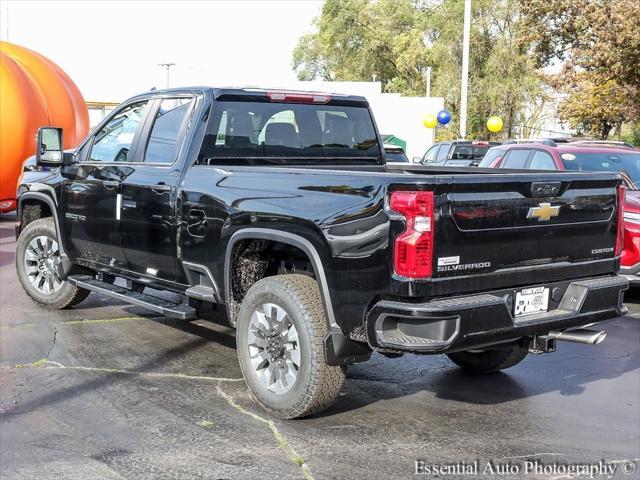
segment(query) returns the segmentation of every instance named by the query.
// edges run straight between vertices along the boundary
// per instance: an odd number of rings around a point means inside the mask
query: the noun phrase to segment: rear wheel
[[[497,345],[495,349],[479,351],[465,351],[446,354],[454,363],[466,371],[475,374],[484,374],[496,372],[514,366],[523,360],[528,355],[528,344],[524,338],[515,342],[501,345]]]
[[[62,309],[70,307],[84,300],[91,292],[76,287],[61,279],[58,274],[58,265],[60,261],[60,251],[53,219],[49,217],[36,220],[28,224],[21,233],[18,239],[16,247],[16,267],[19,279],[26,293],[36,302],[48,308],[55,309]]]
[[[317,284],[313,278],[303,275],[292,274],[268,277],[256,282],[246,294],[239,313],[236,337],[239,361],[245,380],[255,399],[266,410],[275,416],[288,419],[306,416],[325,410],[333,404],[344,382],[346,370],[338,366],[328,366],[324,357],[323,338],[327,330],[324,310]]]

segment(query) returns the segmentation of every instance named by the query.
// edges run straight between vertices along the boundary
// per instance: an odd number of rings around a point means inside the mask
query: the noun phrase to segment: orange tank
[[[65,72],[49,59],[29,49],[6,42],[0,42],[0,212],[6,212],[15,209],[16,185],[22,170],[22,164],[27,158],[35,153],[35,136],[38,128],[42,126],[55,126],[64,128],[64,148],[73,148],[88,134],[89,120],[87,108],[79,89]]]

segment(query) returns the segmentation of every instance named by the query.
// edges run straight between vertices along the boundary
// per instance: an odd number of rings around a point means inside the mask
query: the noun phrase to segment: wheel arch
[[[44,218],[53,217],[60,254],[62,260],[60,273],[63,279],[72,267],[65,249],[65,240],[62,232],[57,209],[57,201],[49,195],[41,191],[26,191],[21,194],[18,199],[18,205],[17,214],[20,222],[19,226],[16,230],[16,239],[25,226],[22,222],[23,214],[23,210],[30,205],[37,205],[44,206],[50,215],[41,215],[40,218]]]
[[[320,256],[316,248],[308,239],[296,234],[265,228],[244,228],[234,233],[230,239],[225,253],[224,276],[224,291],[227,309],[227,313],[231,315],[230,307],[232,298],[232,254],[238,242],[245,240],[264,240],[286,244],[301,250],[308,258],[319,286],[321,296],[328,324],[329,330],[342,332],[336,322],[332,303],[325,272]]]
[[[232,271],[233,251],[238,242],[245,240],[263,240],[282,243],[297,248],[306,255],[309,260],[318,284],[327,322],[327,333],[324,339],[324,354],[328,365],[344,365],[366,361],[371,357],[371,350],[368,345],[346,338],[336,321],[330,293],[322,260],[317,249],[308,239],[296,234],[265,228],[244,228],[234,233],[229,240],[225,254],[224,277],[224,291],[228,316],[233,315],[232,308]]]

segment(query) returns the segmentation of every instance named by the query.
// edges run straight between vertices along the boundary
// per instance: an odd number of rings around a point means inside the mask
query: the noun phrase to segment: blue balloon
[[[437,115],[437,120],[441,125],[445,125],[449,123],[451,119],[451,115],[449,111],[445,109],[442,109]]]

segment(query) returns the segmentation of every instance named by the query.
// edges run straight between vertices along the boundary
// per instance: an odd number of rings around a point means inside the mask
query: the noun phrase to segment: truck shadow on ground
[[[639,303],[640,301],[640,288],[638,287],[630,287],[625,293],[624,299],[626,303],[627,302]]]
[[[311,418],[320,418],[363,408],[380,401],[386,401],[431,391],[438,399],[451,400],[468,404],[495,405],[556,391],[563,395],[576,395],[582,393],[588,384],[603,379],[610,379],[639,369],[639,354],[633,344],[637,339],[638,322],[635,329],[621,348],[619,338],[607,349],[594,354],[584,350],[576,350],[580,345],[562,353],[555,359],[530,358],[511,370],[480,376],[469,375],[454,366],[444,357],[409,355],[396,359],[390,359],[376,353],[368,363],[350,366],[343,393],[332,408]],[[213,343],[235,349],[235,339],[231,330],[227,333],[194,323],[160,318],[150,318],[154,321],[191,335],[187,342],[159,353],[153,359],[132,369],[137,373],[159,371],[165,365],[178,361],[191,351]],[[3,413],[3,417],[23,414],[120,382],[131,382],[136,377],[126,373],[111,372],[70,387],[64,387],[11,407]],[[218,324],[225,317],[214,311],[211,316]]]
[[[444,356],[406,355],[400,358],[392,359],[374,353],[370,361],[362,364],[349,366],[343,392],[334,407],[315,417],[320,417],[358,409],[379,401],[409,396],[422,392],[432,392],[438,398],[466,403],[487,405],[500,404],[556,391],[563,396],[580,395],[588,384],[603,379],[611,379],[632,371],[640,371],[640,355],[636,344],[640,334],[640,323],[629,317],[608,324],[609,337],[602,345],[593,346],[563,343],[555,354],[531,355],[518,366],[504,371],[486,375],[471,375],[458,368]],[[192,322],[172,322],[167,324],[186,333],[198,336],[206,341],[219,342],[221,337],[218,332]],[[212,310],[201,316],[214,323],[226,327],[226,314],[221,311]],[[224,345],[236,348],[232,329],[228,329]]]
[[[556,392],[563,396],[581,395],[589,384],[604,379],[612,379],[630,372],[640,372],[640,354],[637,348],[640,326],[637,320],[628,317],[610,324],[608,338],[602,345],[592,346],[569,344],[560,346],[558,352],[539,356],[531,355],[516,367],[492,374],[476,375],[465,373],[443,356],[423,356],[411,355],[396,359],[388,359],[375,353],[370,362],[350,367],[343,395],[333,409],[319,416],[329,415],[361,408],[376,402],[428,392],[433,393],[437,398],[471,404],[489,405],[500,404],[549,393]],[[624,323],[623,328],[619,328],[618,323]]]
[[[343,393],[332,409],[310,418],[320,418],[363,408],[380,401],[386,401],[424,393],[432,394],[439,399],[479,405],[496,405],[553,392],[565,396],[580,395],[590,383],[618,377],[628,372],[640,371],[640,354],[637,347],[640,336],[640,323],[636,318],[627,317],[607,324],[608,337],[603,344],[593,346],[563,344],[555,354],[537,356],[531,355],[521,364],[503,372],[479,376],[470,375],[457,368],[444,356],[407,355],[393,359],[374,353],[370,361],[349,367]],[[193,350],[212,344],[235,349],[234,331],[226,325],[226,312],[212,308],[202,312],[201,318],[194,322],[147,316],[147,319],[178,330],[188,335],[184,343],[156,354],[153,359],[131,369],[138,373],[161,371],[163,366],[180,361]],[[64,387],[19,404],[5,411],[3,416],[22,414],[98,389],[102,389],[119,382],[131,382],[133,378],[130,374],[115,372],[101,375],[70,387]],[[125,312],[140,315],[135,307],[124,307]],[[204,366],[190,364],[190,369],[201,370]]]

